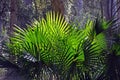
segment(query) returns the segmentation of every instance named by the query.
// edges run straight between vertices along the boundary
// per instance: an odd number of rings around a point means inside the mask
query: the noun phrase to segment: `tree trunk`
[[[103,1],[102,2],[103,10],[103,14],[106,20],[109,20],[109,0],[105,0]]]
[[[117,3],[117,9],[119,9],[118,12],[118,18],[120,18],[120,0],[117,0],[118,5]]]
[[[64,14],[64,10],[65,12],[64,7],[64,5],[62,0],[51,0],[52,6],[53,11],[61,13],[63,16]]]
[[[35,10],[35,15],[36,13],[35,18],[36,19],[38,20],[38,9],[36,0],[34,0]]]
[[[103,10],[103,14],[106,20],[109,20],[114,17],[114,12],[115,8],[114,3],[116,1],[112,0],[106,0],[102,1]]]
[[[10,29],[9,30],[11,35],[13,31],[13,28],[14,24],[17,24],[17,0],[11,0],[10,6],[11,4],[10,13]]]

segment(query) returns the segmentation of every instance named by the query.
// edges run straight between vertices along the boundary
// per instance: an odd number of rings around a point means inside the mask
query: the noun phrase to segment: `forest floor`
[[[18,72],[13,69],[0,68],[0,80],[25,80],[24,77],[19,74],[18,73]]]

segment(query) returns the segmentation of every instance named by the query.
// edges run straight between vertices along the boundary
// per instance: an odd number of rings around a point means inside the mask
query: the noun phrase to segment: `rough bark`
[[[118,16],[120,19],[120,0],[117,0],[117,8],[119,9],[118,12]]]
[[[64,15],[64,11],[65,11],[64,9],[64,5],[62,0],[51,0],[52,7],[53,11],[61,13],[63,15]]]
[[[106,20],[110,20],[114,15],[114,0],[106,0],[102,1],[103,10],[103,14]]]
[[[11,4],[10,15],[10,28],[9,31],[10,29],[10,34],[13,32],[13,28],[14,24],[17,24],[17,0],[11,0],[10,6]]]

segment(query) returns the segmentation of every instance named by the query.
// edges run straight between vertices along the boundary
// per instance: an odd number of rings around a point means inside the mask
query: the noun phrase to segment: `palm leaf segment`
[[[40,61],[47,65],[51,67],[52,70],[56,73],[56,72],[63,76],[62,79],[66,79],[71,78],[69,79],[74,79],[76,72],[77,74],[77,76],[75,76],[80,78],[80,75],[84,75],[79,72],[82,71],[87,71],[87,72],[93,68],[89,68],[85,69],[84,66],[88,67],[88,64],[90,64],[89,67],[93,67],[95,71],[95,67],[91,66],[94,62],[96,59],[98,62],[97,58],[100,49],[99,47],[94,45],[96,42],[94,38],[96,34],[91,32],[94,30],[92,26],[93,26],[93,22],[91,20],[91,22],[87,24],[85,29],[79,30],[78,28],[74,28],[70,26],[60,14],[56,14],[52,12],[47,13],[45,20],[43,17],[41,21],[35,21],[30,27],[29,24],[27,29],[22,29],[18,27],[15,27],[15,30],[14,35],[11,39],[11,43],[13,43],[9,45],[13,47],[13,48],[17,48],[18,50],[13,49],[14,55],[23,56],[23,51],[27,52],[27,55],[33,56],[32,58],[33,60],[38,62]],[[25,56],[24,57],[24,58],[29,59],[31,59]],[[88,61],[87,61],[88,59],[87,58],[91,59]],[[91,36],[95,35],[94,36],[94,37]],[[94,39],[91,39],[92,38]]]

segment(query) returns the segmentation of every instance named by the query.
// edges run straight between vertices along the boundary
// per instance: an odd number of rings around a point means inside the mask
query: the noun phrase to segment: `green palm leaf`
[[[10,44],[13,54],[23,58],[26,59],[25,63],[23,63],[25,67],[25,70],[28,66],[30,69],[26,69],[34,76],[37,75],[39,78],[41,73],[41,75],[45,75],[41,72],[48,70],[48,71],[50,70],[45,68],[50,68],[52,71],[53,76],[57,76],[59,80],[72,80],[83,79],[85,78],[82,78],[86,76],[86,79],[91,79],[89,78],[94,77],[94,71],[97,71],[102,61],[101,61],[99,56],[102,51],[102,47],[98,46],[99,44],[99,35],[97,40],[97,36],[94,28],[94,22],[89,20],[88,21],[86,24],[86,26],[84,29],[80,29],[76,27],[73,27],[66,22],[62,15],[54,13],[55,12],[50,12],[46,14],[46,18],[45,19],[43,18],[39,21],[34,21],[34,23],[30,26],[29,24],[27,29],[22,29],[16,26],[15,29],[14,36],[10,38],[11,42]],[[23,52],[29,53],[25,55]],[[30,64],[32,64],[34,65],[30,67]],[[104,39],[104,37],[100,38],[103,39]],[[96,76],[100,76],[99,74]],[[102,74],[102,73],[103,72],[99,73]],[[88,78],[87,76],[85,75],[88,75]]]

